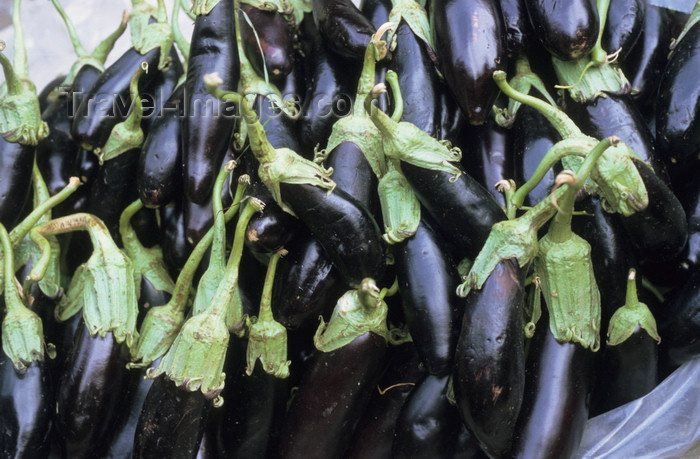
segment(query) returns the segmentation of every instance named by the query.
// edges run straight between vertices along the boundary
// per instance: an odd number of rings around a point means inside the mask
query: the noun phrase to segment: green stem
[[[143,203],[140,199],[136,199],[135,201],[126,207],[120,216],[119,225],[119,230],[125,250],[126,252],[131,254],[143,252],[144,248],[132,227],[130,222],[134,215],[144,207]]]
[[[597,7],[599,18],[599,32],[594,46],[591,52],[591,60],[596,65],[604,65],[607,61],[607,52],[602,47],[602,38],[606,24],[610,4],[610,0],[597,0]]]
[[[212,202],[212,206],[214,217],[214,233],[212,243],[211,256],[210,263],[215,263],[219,266],[223,267],[225,262],[226,242],[226,226],[224,218],[223,206],[221,196],[224,182],[236,165],[235,161],[229,161],[219,172],[213,186]]]
[[[392,70],[388,70],[386,76],[386,80],[389,84],[392,91],[394,106],[394,110],[391,116],[391,119],[396,122],[400,122],[403,112],[404,108],[404,104],[397,73]]]
[[[25,79],[29,79],[29,73],[23,29],[20,16],[20,8],[21,0],[14,0],[13,5],[12,18],[12,22],[14,29],[14,69],[16,74],[20,80]]]
[[[8,315],[12,312],[24,307],[14,300],[18,297],[18,293],[14,273],[14,259],[11,241],[8,232],[4,225],[0,222],[0,242],[2,243],[4,260],[4,271],[11,274],[4,276],[4,285],[5,297],[6,315]]]
[[[114,31],[99,43],[92,53],[92,58],[101,63],[104,64],[109,54],[112,50],[117,40],[119,39],[126,29],[128,21],[128,12],[124,11],[121,22],[115,31]]]
[[[548,231],[553,242],[563,242],[568,240],[571,236],[571,221],[576,195],[583,186],[598,160],[607,149],[611,146],[617,145],[620,141],[619,137],[611,136],[600,141],[590,152],[585,158],[574,179],[573,183],[569,184],[564,196],[559,204],[559,210],[555,216]]]
[[[236,32],[236,37],[239,56],[240,66],[243,75],[243,69],[247,71],[253,71],[247,69],[252,69],[249,61],[243,49],[239,17],[238,12],[242,13],[248,25],[253,32],[262,58],[264,78],[265,82],[269,84],[269,76],[265,59],[264,52],[263,52],[260,39],[256,29],[246,13],[240,8],[240,1],[236,0],[234,2],[234,24]]]
[[[54,6],[63,20],[67,30],[75,52],[78,57],[83,57],[88,55],[82,44],[75,28],[72,22],[58,1],[59,0],[51,0]]]
[[[23,85],[11,62],[2,51],[5,49],[5,42],[0,41],[0,65],[2,65],[7,87],[7,95],[15,95],[20,94],[23,90]]]
[[[171,27],[173,34],[174,40],[180,51],[183,56],[183,67],[186,75],[187,65],[189,57],[190,45],[182,33],[179,23],[179,13],[182,8],[183,10],[182,2],[185,0],[176,0],[173,9],[171,23]]]
[[[661,303],[665,302],[665,298],[664,295],[659,288],[650,281],[647,277],[642,277],[642,286],[648,291],[654,295],[657,300]]]
[[[237,222],[234,235],[233,244],[224,275],[212,299],[212,305],[210,309],[210,313],[219,317],[223,320],[226,316],[229,303],[232,296],[238,283],[239,266],[244,246],[245,235],[246,229],[250,220],[254,214],[261,211],[264,206],[261,201],[251,197],[246,203]]]
[[[263,322],[273,322],[274,320],[271,304],[272,302],[272,290],[276,271],[279,259],[287,253],[287,251],[281,248],[270,257],[264,282],[260,306],[258,317],[258,321]]]
[[[507,96],[515,100],[531,107],[539,111],[554,127],[558,132],[562,138],[568,138],[582,136],[581,131],[571,119],[562,111],[541,99],[517,91],[509,85],[506,79],[507,77],[506,73],[502,71],[495,71],[493,77],[500,90]]]
[[[130,84],[130,96],[133,103],[132,111],[130,112],[125,121],[125,126],[127,126],[129,131],[137,131],[141,130],[141,121],[143,113],[142,100],[139,93],[138,83],[141,76],[144,72],[148,72],[148,64],[144,61],[138,68],[134,75],[132,77]]]
[[[633,267],[629,271],[627,284],[626,289],[626,295],[625,304],[630,305],[638,302],[637,290],[636,281],[636,271]]]

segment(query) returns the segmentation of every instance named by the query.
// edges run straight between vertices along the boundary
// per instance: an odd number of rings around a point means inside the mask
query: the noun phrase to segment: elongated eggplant
[[[523,316],[524,310],[524,279],[527,269],[519,267],[516,260],[508,259],[499,263],[485,282],[481,290],[473,290],[468,294],[456,355],[454,387],[457,405],[463,419],[485,452],[490,456],[502,456],[509,449],[515,429],[516,420],[520,411],[525,389],[525,362]]]
[[[32,170],[35,154],[35,147],[8,141],[0,137],[0,184],[0,222],[8,228],[13,228],[19,219],[22,210],[27,202],[31,192]]]
[[[293,184],[281,183],[280,188],[284,198],[299,217],[309,228],[322,245],[348,284],[356,285],[366,277],[377,279],[381,278],[385,268],[384,250],[378,226],[366,207],[344,191],[336,189],[329,194],[322,188],[306,184]]]
[[[294,45],[293,30],[280,12],[264,10],[251,5],[243,3],[239,12],[241,32],[243,40],[242,45],[249,60],[258,75],[263,75],[266,69],[271,80],[277,81],[282,80],[294,69]],[[243,18],[244,13],[248,18],[253,28]]]
[[[500,0],[499,2],[504,20],[504,27],[506,50],[510,58],[516,57],[525,52],[528,46],[528,42],[532,39],[532,30],[524,0]]]
[[[8,458],[20,458],[24,457],[45,458],[49,456],[49,433],[51,428],[54,400],[48,361],[32,363],[22,375],[16,372],[10,360],[3,351],[0,355],[0,409],[2,413],[0,417],[0,456]]]
[[[392,457],[398,458],[419,457],[453,457],[461,424],[458,410],[449,401],[447,396],[449,375],[438,376],[427,374],[416,385],[406,401],[396,422],[392,453]]]
[[[340,55],[360,61],[363,57],[371,36],[375,33],[374,27],[351,0],[312,0],[312,12],[316,25],[328,48]]]
[[[599,19],[595,1],[591,0],[575,0],[564,2],[556,0],[524,0],[535,33],[544,47],[556,58],[566,61],[576,59],[585,55],[592,50],[599,33]]]
[[[182,132],[185,193],[189,200],[197,204],[204,204],[209,198],[216,174],[229,145],[235,120],[232,105],[223,103],[208,93],[202,76],[215,71],[223,81],[222,89],[233,90],[237,88],[240,72],[233,17],[233,1],[219,1],[208,14],[197,16],[192,36],[185,88],[185,100]]]
[[[162,375],[154,380],[144,402],[135,432],[133,458],[177,457],[194,459],[197,455],[198,448],[204,431],[205,421],[209,407],[209,403],[200,391],[189,392],[175,385],[172,381]]]
[[[105,442],[109,441],[113,432],[112,427],[121,414],[119,408],[127,380],[125,366],[129,356],[125,345],[117,343],[110,332],[103,338],[99,336],[92,337],[82,320],[75,337],[69,362],[60,380],[55,421],[62,442],[61,449],[66,457],[94,457]]]
[[[422,361],[428,373],[441,376],[453,372],[454,354],[459,333],[459,324],[461,320],[461,301],[456,294],[456,288],[460,279],[455,265],[443,240],[424,217],[415,235],[407,239],[395,250],[394,255],[405,320]]]
[[[655,111],[656,121],[656,137],[657,143],[666,160],[674,166],[670,175],[687,176],[687,168],[697,164],[698,144],[697,140],[700,136],[700,88],[697,84],[697,70],[700,66],[700,23],[694,25],[682,39],[677,43],[661,77]],[[675,170],[685,173],[674,174]]]
[[[477,255],[487,238],[493,224],[505,218],[505,214],[491,194],[487,191],[474,179],[462,170],[462,174],[453,183],[451,173],[430,170],[402,162],[401,167],[404,174],[415,191],[421,203],[429,213],[444,236],[458,247],[459,255],[473,258]]]
[[[378,459],[392,459],[392,445],[394,437],[394,428],[404,403],[411,393],[413,388],[425,373],[414,344],[409,342],[389,348],[386,367],[377,383],[377,390],[373,392],[366,411],[353,435],[353,439],[347,454],[348,458],[360,459],[370,457]]]
[[[505,70],[507,57],[505,48],[503,19],[498,2],[490,0],[463,1],[459,0],[435,0],[432,5],[436,48],[440,50],[440,64],[442,72],[448,85],[454,93],[459,104],[470,124],[482,124],[490,112],[498,90],[492,78],[493,72],[498,69]]]
[[[512,446],[503,457],[538,458],[563,458],[572,457],[580,442],[589,413],[588,396],[593,380],[596,354],[578,344],[569,342],[560,344],[552,334],[548,325],[549,319],[544,311],[529,350],[526,374],[525,395],[515,429]]]
[[[700,270],[695,269],[683,285],[669,298],[659,321],[659,333],[662,337],[661,352],[665,358],[678,365],[697,357],[700,353],[700,312]]]
[[[75,141],[82,145],[87,145],[93,148],[100,148],[104,146],[108,139],[114,126],[125,119],[129,110],[131,103],[129,88],[133,76],[142,63],[146,62],[151,70],[156,68],[160,55],[160,48],[155,48],[142,55],[133,48],[129,48],[126,52],[103,72],[89,90],[76,110],[71,132]],[[140,88],[144,88],[150,83],[157,73],[153,71],[144,74],[139,81]]]
[[[324,148],[331,131],[333,125],[338,119],[351,113],[354,94],[360,70],[359,64],[351,63],[328,50],[311,16],[307,14],[301,25],[304,40],[308,43],[304,52],[307,57],[306,64],[307,85],[298,123],[299,134],[298,138],[302,144],[301,155],[308,159],[312,157],[314,148]]]
[[[162,245],[164,260],[172,277],[176,277],[180,270],[184,265],[189,255],[193,248],[188,242],[185,233],[183,197],[177,200],[174,205],[164,206],[159,209],[161,225]]]
[[[623,63],[633,48],[642,33],[647,6],[647,2],[642,0],[611,0],[608,9],[606,21],[602,36],[602,45],[604,50],[609,53],[615,53],[619,50],[617,55],[616,62]]]
[[[290,458],[303,457],[341,457],[349,444],[352,432],[360,420],[384,363],[386,351],[386,342],[384,338],[372,332],[367,332],[349,343],[334,351],[318,353],[311,367],[304,376],[299,389],[289,409],[280,434],[278,456]]]
[[[668,10],[651,4],[647,4],[641,35],[625,61],[621,62],[621,67],[629,80],[633,90],[630,96],[637,106],[644,117],[647,118],[654,113],[654,103],[660,77],[667,60],[668,47],[671,39],[671,23]]]
[[[166,101],[161,112],[150,128],[141,151],[136,176],[136,185],[139,197],[146,207],[159,207],[174,201],[176,193],[182,193],[182,166],[181,119],[183,111],[184,86],[180,86]]]
[[[168,68],[164,71],[156,70],[157,74],[149,84],[144,89],[144,93],[142,97],[143,116],[141,120],[141,126],[146,136],[153,125],[160,116],[163,108],[166,102],[173,93],[178,85],[179,80],[184,71],[177,52],[173,46],[170,51],[169,56],[171,60]]]

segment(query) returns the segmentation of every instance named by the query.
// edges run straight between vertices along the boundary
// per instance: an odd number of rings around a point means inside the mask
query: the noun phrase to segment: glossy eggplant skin
[[[154,380],[144,402],[135,431],[133,457],[135,459],[173,457],[194,459],[197,455],[199,444],[201,440],[210,403],[200,391],[189,392],[181,388],[176,387],[174,382],[162,375]]]
[[[433,63],[427,49],[425,42],[413,33],[407,22],[401,21],[397,28],[395,33],[397,44],[387,68],[397,73],[404,104],[404,108],[401,120],[410,122],[434,137],[438,134],[438,130],[441,110],[439,88],[440,82]]]
[[[180,197],[174,205],[164,206],[159,209],[161,225],[161,243],[163,251],[163,258],[170,274],[175,278],[186,261],[193,248],[188,242],[185,234],[184,211],[183,201],[184,197]]]
[[[160,48],[155,48],[142,55],[133,48],[129,48],[124,54],[105,70],[91,87],[76,110],[71,132],[75,141],[81,145],[88,145],[92,148],[100,148],[104,146],[111,133],[113,127],[126,118],[131,102],[129,94],[129,84],[140,65],[145,61],[151,69],[155,69],[159,60]],[[146,88],[158,73],[151,71],[142,75],[139,80],[139,88]]]
[[[420,202],[429,213],[443,235],[457,247],[459,256],[475,258],[485,242],[493,224],[504,219],[505,215],[498,203],[480,184],[462,169],[462,173],[455,182],[450,182],[452,175],[445,172],[429,170],[403,162],[401,167],[404,174],[416,193]]]
[[[605,97],[599,97],[591,104],[580,104],[570,100],[567,103],[566,111],[583,132],[598,139],[605,138],[613,135],[617,136],[631,148],[642,160],[653,168],[655,173],[668,185],[670,183],[662,155],[656,151],[654,138],[644,118],[627,95],[609,95]]]
[[[237,89],[240,71],[235,35],[233,3],[229,1],[221,1],[206,15],[197,15],[192,36],[185,87],[185,114],[182,120],[182,135],[185,193],[188,199],[197,204],[205,204],[209,198],[216,174],[229,145],[235,120],[233,104],[222,102],[208,92],[205,86],[203,78],[205,74],[216,72],[223,81],[221,89],[229,91]]]
[[[405,320],[422,361],[429,374],[441,376],[452,373],[454,366],[454,354],[458,337],[462,311],[462,304],[456,293],[456,288],[460,278],[444,240],[424,217],[414,235],[399,245],[394,252],[394,258]]]
[[[288,254],[279,261],[273,288],[273,310],[275,318],[288,329],[296,329],[309,322],[315,320],[326,311],[332,309],[336,301],[346,289],[346,285],[338,271],[321,245],[308,230],[304,229],[284,247],[288,250]]]
[[[645,164],[638,160],[633,159],[635,165],[641,176],[649,196],[649,203],[648,207],[627,217],[620,216],[620,221],[629,235],[639,261],[643,264],[656,264],[671,260],[680,253],[687,241],[688,235],[688,230],[685,212],[680,202],[667,185]]]
[[[142,95],[143,115],[141,122],[141,126],[145,135],[148,135],[153,125],[160,116],[165,103],[173,93],[178,85],[178,82],[184,71],[175,47],[172,47],[169,56],[171,60],[169,67],[165,71],[156,70],[157,74],[150,83],[144,90]]]
[[[374,216],[378,212],[377,179],[360,147],[353,142],[345,141],[336,146],[329,154],[325,166],[333,168],[332,178],[336,185],[336,189],[343,190],[370,210]]]
[[[574,0],[562,2],[557,0],[524,0],[534,32],[544,47],[555,57],[561,60],[568,61],[584,56],[593,48],[599,32],[599,18],[594,0]]]
[[[462,165],[498,202],[501,206],[505,208],[505,199],[503,194],[497,190],[495,184],[500,181],[509,179],[514,177],[513,151],[513,140],[512,131],[498,125],[493,116],[489,116],[483,125],[475,126],[468,126],[461,132],[465,139],[462,143],[463,147]]]
[[[516,185],[522,186],[534,173],[543,157],[552,146],[560,140],[560,136],[552,126],[541,114],[531,107],[522,105],[519,109],[515,120],[513,138],[513,153]],[[557,164],[547,172],[542,180],[528,195],[525,200],[525,205],[532,206],[546,198],[549,194],[554,184],[556,174],[561,171],[561,166]]]
[[[351,0],[311,0],[312,12],[315,23],[328,48],[340,55],[357,61],[361,61],[371,37],[375,33],[375,29],[366,17],[360,11]]]
[[[608,53],[613,53],[621,50],[617,57],[617,62],[623,63],[640,37],[644,24],[644,17],[646,13],[647,2],[643,0],[611,0],[609,6],[607,18],[602,37],[602,47]]]
[[[0,420],[0,455],[4,458],[46,458],[49,454],[49,433],[51,428],[54,402],[49,364],[47,361],[32,363],[22,376],[16,372],[9,358],[3,351],[0,355]]]
[[[440,67],[447,83],[453,92],[462,110],[470,124],[477,125],[483,123],[490,112],[498,92],[492,77],[494,70],[505,70],[507,57],[505,47],[503,19],[498,3],[494,0],[477,0],[473,1],[451,0],[435,0],[433,6],[434,18],[435,44],[440,53]]]
[[[500,0],[499,2],[504,21],[504,27],[506,50],[510,57],[515,57],[524,53],[528,46],[529,37],[532,33],[530,22],[524,0]]]
[[[61,446],[63,457],[80,458],[94,457],[105,442],[109,441],[113,433],[112,427],[121,415],[120,405],[127,380],[127,371],[125,366],[129,359],[129,355],[125,345],[117,343],[110,332],[103,338],[98,335],[92,337],[82,321],[74,340],[74,345],[70,355],[70,359],[59,382],[59,386],[55,422],[62,442]]]
[[[387,364],[377,383],[377,390],[373,392],[366,410],[354,433],[351,445],[346,455],[347,459],[361,459],[371,457],[375,459],[391,459],[395,426],[400,412],[406,400],[410,395],[415,384],[421,380],[425,372],[415,347],[413,343],[409,342],[396,346],[391,346],[388,350]]]
[[[152,124],[141,149],[136,176],[136,185],[139,197],[146,207],[160,207],[174,201],[176,194],[182,193],[182,154],[181,131],[181,117],[183,110],[184,85],[180,85],[165,103],[161,112]]]
[[[305,49],[306,61],[306,88],[301,110],[301,115],[298,122],[298,138],[303,146],[299,152],[305,158],[312,159],[314,148],[325,148],[328,139],[333,125],[338,119],[351,113],[353,101],[360,70],[359,65],[336,55],[327,48],[324,41],[315,25],[311,15],[307,14],[300,27],[304,40],[307,44]]]
[[[578,448],[588,416],[589,409],[588,396],[593,380],[596,354],[575,343],[559,343],[550,332],[547,313],[543,310],[543,315],[538,323],[536,332],[529,349],[526,376],[525,395],[516,426],[512,446],[502,457],[532,458],[570,458]]]
[[[697,70],[700,66],[700,24],[695,24],[677,44],[665,68],[660,80],[655,112],[656,120],[656,134],[657,144],[665,159],[673,164],[675,169],[687,172],[688,168],[696,166],[698,162],[697,156],[699,151],[697,139],[700,138],[700,87],[697,83]]]
[[[700,314],[700,270],[695,269],[683,285],[668,299],[661,318],[658,322],[659,333],[662,338],[661,349],[663,356],[675,364],[680,365],[700,355]]]
[[[630,96],[645,118],[653,114],[654,110],[653,106],[655,101],[660,77],[667,60],[668,49],[671,39],[671,20],[667,9],[653,5],[648,4],[643,18],[644,22],[641,35],[625,61],[621,62],[621,67],[628,79],[633,90]]]
[[[254,69],[258,75],[263,75],[266,69],[270,79],[274,81],[283,80],[292,70],[294,66],[294,44],[293,31],[280,12],[274,11],[266,11],[247,4],[241,4],[239,15],[239,23],[241,28],[242,44],[245,53]],[[243,12],[247,15],[254,28],[255,34],[243,16]],[[261,43],[256,40],[255,32]]]
[[[392,452],[392,458],[424,458],[453,457],[461,424],[458,409],[449,402],[447,396],[449,375],[438,376],[427,374],[416,385],[406,401],[396,422]]]
[[[327,190],[309,184],[294,184],[280,183],[282,199],[286,201],[296,214],[309,228],[324,248],[343,277],[350,286],[357,285],[365,278],[380,279],[385,269],[384,248],[378,226],[367,208],[361,203],[347,193],[337,188],[327,195]]]
[[[277,457],[284,458],[313,457],[318,458],[329,458],[342,457],[349,444],[353,430],[360,420],[383,367],[387,350],[385,338],[368,331],[339,349],[325,353],[321,352],[317,353],[311,366],[304,374],[297,393],[292,401],[280,434]]]
[[[456,350],[454,381],[455,396],[462,419],[476,438],[482,448],[490,457],[501,457],[509,449],[514,431],[516,420],[522,404],[525,386],[525,361],[523,317],[524,311],[524,283],[527,267],[520,268],[516,259],[507,259],[499,263],[485,282],[481,290],[471,290],[467,296],[460,335]]]

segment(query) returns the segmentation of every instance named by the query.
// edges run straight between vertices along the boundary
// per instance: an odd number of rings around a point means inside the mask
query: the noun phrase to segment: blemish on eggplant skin
[[[494,402],[496,402],[502,392],[503,388],[504,387],[498,386],[492,386],[492,395],[493,393],[492,400]]]

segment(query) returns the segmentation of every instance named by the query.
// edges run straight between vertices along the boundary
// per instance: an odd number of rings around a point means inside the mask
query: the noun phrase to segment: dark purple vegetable
[[[164,206],[159,209],[161,225],[162,243],[163,257],[170,274],[175,278],[185,263],[193,247],[187,240],[185,233],[183,195],[172,205],[168,206]]]
[[[695,269],[685,283],[669,298],[663,312],[659,318],[659,333],[662,338],[661,351],[664,357],[675,364],[680,365],[700,355],[700,270]]]
[[[595,0],[574,0],[562,2],[557,0],[524,0],[528,13],[535,34],[543,45],[553,56],[565,61],[576,59],[585,55],[593,48],[599,32],[599,19]]]
[[[428,373],[440,376],[451,373],[454,366],[454,354],[459,332],[462,310],[462,301],[456,296],[456,288],[460,281],[459,275],[446,243],[423,217],[415,234],[399,245],[394,252],[396,270],[403,307],[404,316],[417,350]]]
[[[506,55],[503,20],[498,3],[494,0],[477,0],[473,1],[455,0],[435,0],[432,5],[436,49],[440,50],[439,56],[441,69],[447,83],[453,92],[462,110],[470,124],[478,125],[484,122],[498,93],[492,75],[495,70],[506,68]]]
[[[602,37],[602,46],[605,51],[610,54],[620,51],[617,55],[616,62],[622,63],[626,61],[628,55],[634,47],[642,32],[644,25],[647,6],[647,2],[643,0],[610,0],[606,21]]]
[[[155,69],[156,75],[150,83],[144,89],[142,96],[143,112],[143,116],[141,120],[141,127],[147,136],[153,125],[160,116],[165,103],[173,93],[178,85],[178,82],[184,70],[175,47],[170,50],[169,56],[171,60],[169,66],[166,70],[162,71]]]
[[[360,61],[363,57],[371,36],[375,33],[375,29],[369,21],[360,11],[351,0],[311,0],[312,12],[315,24],[324,40],[325,45],[334,52],[345,57]]]
[[[239,22],[243,40],[242,45],[249,60],[258,75],[263,75],[266,68],[270,79],[274,81],[283,80],[294,68],[294,45],[293,30],[282,14],[276,11],[263,10],[251,5],[242,3],[239,13]],[[243,17],[245,13],[252,24],[254,31]]]
[[[205,74],[216,72],[222,80],[222,89],[231,90],[237,89],[240,72],[233,17],[233,1],[219,1],[208,14],[197,16],[192,36],[185,88],[185,100],[182,133],[185,194],[190,201],[202,205],[209,200],[215,177],[228,148],[235,120],[232,104],[221,102],[207,91],[203,78]]]
[[[500,0],[499,2],[504,20],[505,46],[509,57],[517,57],[525,52],[532,35],[532,30],[524,0]]]
[[[349,444],[352,433],[361,418],[384,363],[386,352],[386,342],[384,338],[372,332],[367,332],[339,349],[328,352],[318,352],[312,365],[304,376],[297,393],[292,401],[280,434],[277,456],[286,458],[309,457],[342,457]]]
[[[57,94],[61,90],[60,86],[65,79],[66,75],[62,75],[60,74],[50,81],[44,87],[37,95],[41,112],[43,113],[48,106],[53,103]]]
[[[8,141],[0,137],[0,223],[11,229],[18,222],[21,213],[30,196],[32,180],[32,170],[35,154],[35,147]]]
[[[490,456],[502,457],[510,447],[515,428],[515,424],[523,402],[525,385],[525,361],[523,316],[524,312],[524,279],[527,269],[519,267],[516,260],[508,259],[500,262],[486,280],[481,290],[471,290],[467,296],[461,331],[456,351],[454,386],[455,396],[462,418],[484,451]]]

